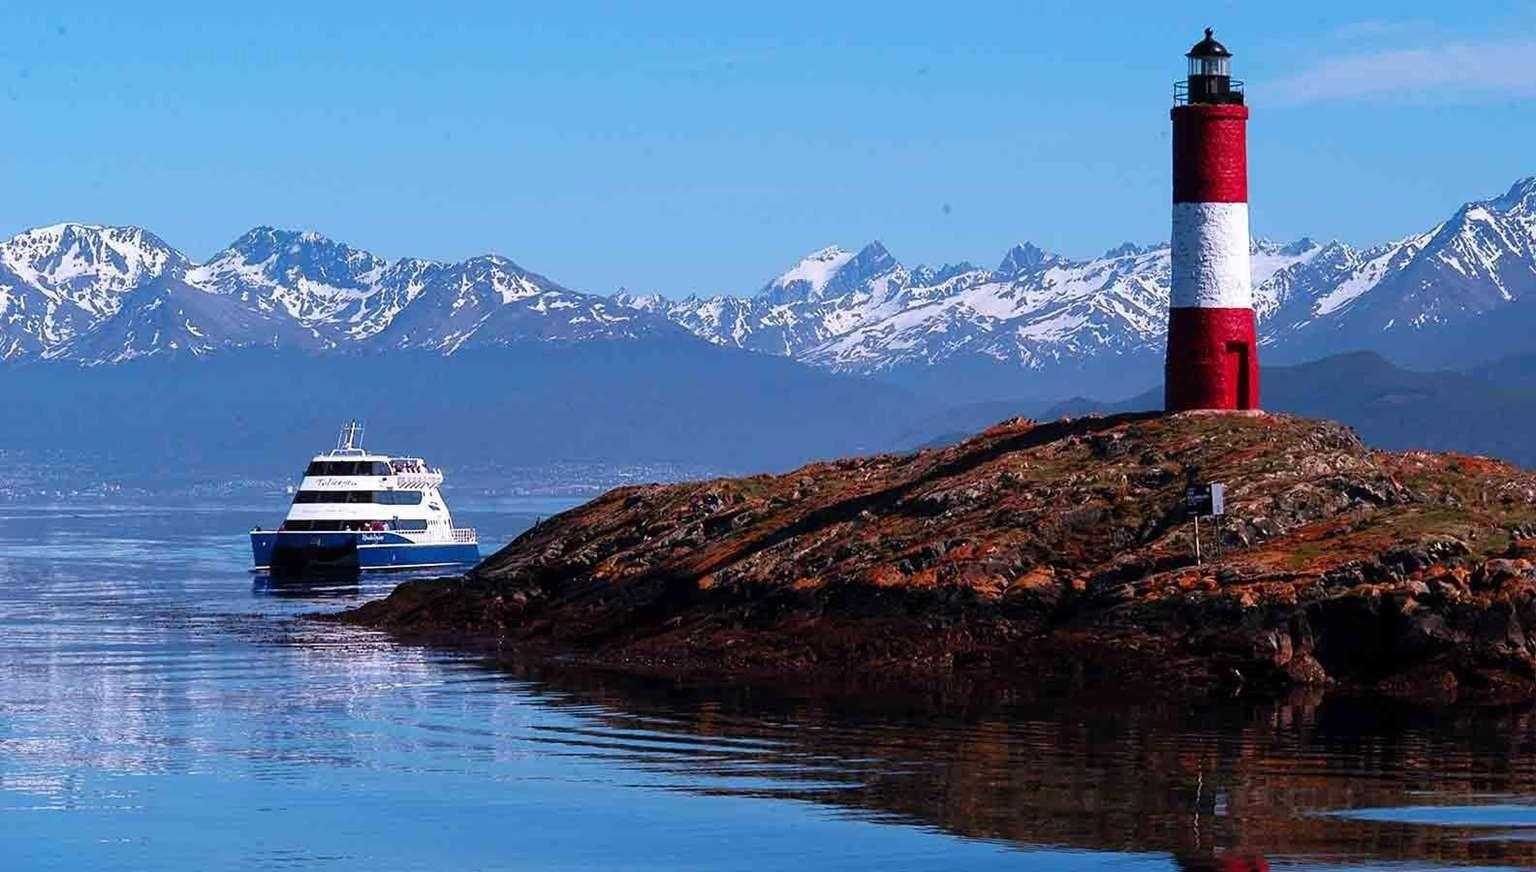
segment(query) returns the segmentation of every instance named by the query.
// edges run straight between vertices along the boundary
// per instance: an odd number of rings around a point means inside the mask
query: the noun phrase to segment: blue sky
[[[749,292],[813,248],[881,239],[906,263],[968,259],[989,265],[1020,239],[1077,257],[1166,236],[1169,200],[1167,106],[1187,48],[1209,23],[1236,53],[1237,74],[1250,83],[1251,210],[1256,234],[1337,237],[1364,245],[1429,227],[1465,200],[1495,194],[1536,169],[1536,15],[1530,3],[1186,3],[1174,4],[880,3],[662,4],[112,3],[5,4],[0,39],[0,233],[65,220],[144,225],[199,258],[258,223],[317,230],[380,254],[454,259],[493,250],[585,291]]]

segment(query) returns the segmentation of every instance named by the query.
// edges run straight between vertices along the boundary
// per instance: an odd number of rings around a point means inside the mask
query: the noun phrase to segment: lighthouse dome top
[[[1187,52],[1188,74],[1186,80],[1175,85],[1175,105],[1198,104],[1243,104],[1242,83],[1232,78],[1232,53],[1214,37],[1212,28],[1205,28],[1205,37]]]
[[[1190,58],[1229,58],[1233,55],[1225,46],[1214,38],[1213,29],[1208,27],[1204,30],[1204,38],[1198,42],[1185,55]]]

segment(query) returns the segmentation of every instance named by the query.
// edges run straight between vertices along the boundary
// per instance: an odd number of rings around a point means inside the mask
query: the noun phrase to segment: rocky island
[[[563,658],[639,671],[710,677],[972,682],[1034,688],[1099,686],[1185,693],[1275,693],[1299,686],[1331,687],[1437,701],[1512,699],[1536,694],[1536,473],[1477,456],[1372,450],[1344,425],[1286,416],[1187,413],[1006,421],[949,448],[815,463],[783,475],[621,488],[532,528],[462,578],[411,582],[336,619],[419,639],[491,643],[518,656]],[[1226,516],[1201,530],[1205,559],[1197,561],[1184,490],[1190,482],[1226,484]]]

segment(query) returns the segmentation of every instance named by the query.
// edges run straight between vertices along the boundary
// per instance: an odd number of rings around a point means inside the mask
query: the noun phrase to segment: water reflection
[[[386,593],[399,577],[361,576],[344,583],[280,584],[246,574],[245,519],[192,512],[62,515],[15,513],[0,517],[0,852],[17,868],[143,867],[196,869],[225,866],[437,869],[446,866],[926,868],[1000,865],[1036,869],[1099,867],[1216,870],[1375,865],[1536,867],[1536,721],[1529,709],[1432,712],[1306,694],[1277,703],[1196,707],[1082,699],[1046,701],[955,694],[831,693],[796,687],[712,687],[505,661],[479,652],[420,648],[301,617]],[[471,517],[480,529],[509,539],[532,515]]]
[[[1224,856],[1210,856],[1176,855],[1175,860],[1179,869],[1183,872],[1268,872],[1269,866],[1265,858],[1253,856],[1234,855]]]
[[[253,573],[252,593],[257,596],[311,600],[336,599],[350,601],[358,599],[361,592],[361,579],[356,572],[332,575],[276,576],[266,573]]]
[[[626,739],[616,760],[686,778],[683,789],[714,795],[765,796],[830,804],[870,819],[940,827],[956,834],[1029,846],[1057,846],[1116,852],[1167,852],[1184,869],[1263,869],[1268,857],[1319,862],[1379,861],[1536,867],[1536,764],[1531,753],[1536,726],[1531,710],[1436,712],[1309,694],[1276,703],[1202,707],[1061,701],[1010,704],[999,699],[830,699],[758,689],[700,688],[599,674],[502,666],[498,668],[537,684],[542,701],[553,707],[573,707],[602,727],[586,729],[576,741]]]

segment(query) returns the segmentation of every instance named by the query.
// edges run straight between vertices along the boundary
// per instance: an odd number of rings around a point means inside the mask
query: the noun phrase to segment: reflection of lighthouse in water
[[[1188,51],[1188,78],[1176,87],[1173,121],[1173,212],[1171,250],[1172,288],[1165,376],[1165,407],[1169,412],[1199,409],[1237,410],[1258,408],[1259,378],[1251,283],[1247,197],[1246,124],[1249,114],[1239,82],[1231,79],[1231,53],[1206,30],[1205,38]]]
[[[1180,872],[1269,872],[1270,868],[1265,858],[1256,856],[1226,855],[1217,856],[1175,855],[1175,862]]]

